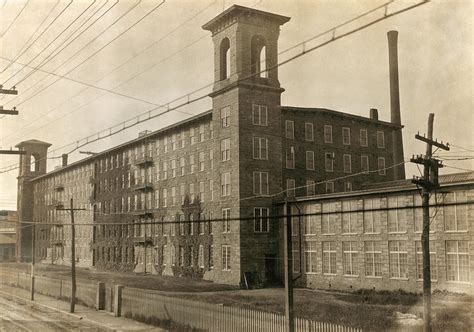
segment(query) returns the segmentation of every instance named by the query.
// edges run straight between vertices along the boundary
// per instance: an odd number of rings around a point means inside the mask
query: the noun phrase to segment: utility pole
[[[3,89],[3,87],[4,86],[0,85],[0,95],[2,94],[17,95],[18,93],[18,92],[15,87],[13,87],[10,89]],[[4,110],[2,105],[1,107],[0,105],[0,114],[9,115],[18,115],[18,112],[14,106],[12,110]]]
[[[36,236],[35,231],[36,233],[35,225],[33,222],[32,227],[32,255],[31,274],[31,293],[30,297],[31,301],[34,301],[35,285],[35,276],[34,272],[35,262],[35,248]]]
[[[285,287],[285,305],[286,327],[287,332],[294,332],[294,315],[293,292],[293,272],[292,249],[292,233],[291,212],[291,208],[287,198],[284,207],[285,213],[286,215],[284,219],[284,261],[285,269],[284,267]]]
[[[444,150],[449,150],[449,146],[433,140],[433,130],[434,114],[430,112],[428,122],[428,137],[416,135],[415,138],[426,143],[426,152],[425,156],[419,156],[411,158],[411,162],[424,165],[423,177],[419,178],[415,177],[411,182],[422,187],[423,226],[421,239],[422,245],[423,267],[423,292],[424,314],[424,332],[431,332],[431,286],[430,263],[430,250],[429,245],[430,225],[429,202],[431,192],[439,188],[438,177],[438,170],[443,166],[439,160],[432,158],[432,147],[435,146]]]
[[[86,210],[83,208],[74,208],[73,201],[73,197],[70,200],[70,208],[58,208],[57,210],[69,211],[71,215],[71,294],[70,313],[74,313],[75,308],[76,282],[75,255],[75,234],[74,215],[75,211]]]

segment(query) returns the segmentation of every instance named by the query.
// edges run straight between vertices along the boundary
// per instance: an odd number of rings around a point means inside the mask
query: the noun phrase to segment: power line
[[[159,39],[138,52],[130,58],[126,60],[102,77],[97,80],[92,84],[87,83],[74,80],[81,84],[102,90],[125,97],[132,97],[113,91],[131,80],[131,78],[115,86],[111,89],[106,89],[95,85],[93,85],[107,77],[152,47],[156,45],[167,37],[185,25],[204,11],[214,5],[216,1],[214,1],[187,20],[171,31],[163,36]],[[84,88],[64,102],[26,124],[19,130],[24,129],[30,125],[36,123],[38,120],[51,113],[77,96],[83,93],[88,88]],[[162,59],[156,63],[156,65],[162,63],[166,60],[175,56],[204,38],[208,35],[204,35],[185,46],[176,52]],[[63,116],[47,123],[48,126],[57,121],[89,104],[105,95],[105,93],[91,100],[90,100],[85,104],[77,107]],[[139,100],[150,104],[151,102],[144,100]],[[2,139],[4,140],[12,135],[8,135]],[[44,127],[39,127],[33,131],[35,131]],[[47,72],[53,75],[58,75],[53,73]],[[64,78],[70,80],[69,76]],[[189,115],[189,113],[181,112]],[[25,135],[17,137],[22,137]]]
[[[41,68],[51,61],[82,35],[113,8],[119,3],[119,0],[116,0],[114,4],[111,6],[98,17],[87,27],[80,32],[63,47],[53,55],[54,52],[62,45],[67,42],[67,40],[73,35],[81,28],[91,19],[104,7],[105,7],[109,0],[106,0],[96,11],[75,30],[68,38],[64,40],[62,44],[58,45],[54,51],[38,65],[34,67],[28,66],[29,67],[35,69],[15,84],[16,87],[23,82],[36,72],[36,71],[40,70],[43,72],[47,72],[39,68]],[[50,74],[49,72],[46,73]]]
[[[97,0],[93,0],[81,13],[64,28],[62,30],[59,34],[57,34],[55,38],[54,38],[40,51],[31,59],[27,62],[27,65],[31,64],[31,63],[41,55],[45,51],[71,27],[74,23],[78,20],[95,4]],[[25,68],[26,64],[24,66],[13,74],[2,83],[2,85],[6,85],[7,81],[8,82]],[[24,80],[24,79],[13,85],[16,86]],[[27,77],[29,77],[28,74]]]
[[[73,2],[73,0],[70,0],[70,1],[53,20],[48,25],[35,39],[30,45],[17,55],[17,59],[22,56],[25,52],[29,50],[40,37],[54,24],[59,17],[63,15],[63,14],[69,7]],[[2,72],[6,70],[11,64],[7,66]]]
[[[22,13],[28,4],[29,4],[30,0],[27,0],[21,9],[17,14],[3,33],[1,33],[0,38],[0,39],[4,37],[4,36],[10,29],[14,24]]]
[[[81,48],[64,61],[58,66],[52,70],[53,72],[65,65],[71,63],[71,60],[76,57],[79,53],[99,38],[108,30],[112,27],[123,18],[127,15],[140,4],[142,0],[136,0],[135,3],[122,14],[106,27],[98,34]],[[27,88],[23,90],[23,94],[24,93],[30,90],[36,86],[46,78],[45,76],[44,78],[39,80],[34,84]],[[16,97],[6,103],[9,104],[11,103],[19,97]]]
[[[14,61],[16,61],[21,55],[23,50],[28,44],[36,33],[51,15],[60,2],[60,0],[57,0],[53,7],[52,5],[50,10],[33,32],[29,38],[23,45],[18,52],[17,56],[15,56],[13,61],[9,62],[6,67],[2,70],[0,72],[2,73],[12,65]]]
[[[104,49],[138,24],[150,15],[165,3],[165,0],[162,0],[159,4],[154,7],[147,13],[138,20],[107,43],[103,46],[94,52],[85,59],[71,69],[67,71],[64,75],[68,75],[76,69],[85,63]],[[58,77],[58,79],[49,84],[41,89],[31,96],[16,105],[19,106],[30,100],[60,80],[62,79]]]
[[[286,214],[277,214],[265,217],[251,216],[249,217],[211,218],[199,220],[199,219],[190,220],[190,219],[181,220],[158,218],[139,218],[140,221],[124,222],[97,222],[93,221],[90,223],[76,223],[75,226],[103,226],[136,225],[177,224],[219,223],[225,222],[250,221],[261,218],[276,219],[281,220],[289,216]],[[335,211],[303,213],[291,213],[291,218],[303,217],[302,221],[311,222],[307,217],[317,217],[348,214],[375,212],[382,212],[400,210],[405,210],[422,209],[424,205],[408,205],[410,206],[392,207],[355,209]],[[25,225],[33,225],[31,224],[50,226],[67,226],[71,224],[56,222],[24,221],[18,221],[6,220],[2,222],[7,223]],[[469,200],[462,202],[457,202],[437,203],[428,205],[432,207],[470,206],[474,205],[474,201]],[[104,213],[88,209],[84,210],[93,214],[108,216],[113,215],[127,215],[134,216],[135,211],[131,211],[122,213]],[[316,198],[329,200],[334,198],[317,197]],[[158,212],[149,208],[148,213]],[[176,212],[175,216],[184,215]],[[155,219],[148,221],[141,221],[147,219]],[[296,201],[293,203],[306,203]]]
[[[196,97],[191,97],[196,93],[213,85],[213,83],[209,84],[171,101],[162,106],[155,107],[137,116],[124,121],[118,124],[64,146],[62,148],[73,145],[77,146],[67,153],[73,152],[84,146],[112,136],[125,130],[152,119],[180,108],[184,106],[206,98],[207,94]],[[332,34],[332,39],[321,43],[308,49],[305,46],[300,53],[265,70],[271,70],[288,63],[298,58],[337,40],[364,29],[383,20],[424,4],[428,1],[424,0],[423,1],[391,13],[387,13],[388,6],[391,2],[384,4],[386,9],[383,17],[374,19],[370,22],[337,36],[335,35],[336,29],[329,30]],[[8,166],[3,168],[0,174],[18,168],[18,166],[10,168]],[[240,79],[239,81],[243,81],[262,73],[256,73]],[[166,110],[156,114],[151,113],[156,111],[162,107]],[[171,108],[171,103],[182,101],[181,103]],[[303,43],[300,45],[307,45]]]

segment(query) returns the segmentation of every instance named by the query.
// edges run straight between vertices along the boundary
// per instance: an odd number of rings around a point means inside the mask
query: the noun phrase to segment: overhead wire
[[[27,0],[23,6],[14,18],[9,25],[5,30],[5,31],[0,34],[0,39],[4,37],[15,23],[24,10],[27,6],[29,4],[30,0]]]
[[[162,106],[152,108],[141,114],[101,131],[81,139],[62,147],[62,149],[72,145],[76,146],[68,154],[73,152],[84,146],[109,137],[139,124],[175,110],[205,98],[208,96],[207,94],[192,98],[192,95],[213,85],[213,83],[210,83],[181,97],[176,98]],[[389,13],[387,11],[388,6],[391,2],[384,4],[386,9],[383,17],[375,19],[368,23],[337,36],[335,34],[335,30],[327,30],[332,32],[332,38],[308,49],[304,45],[301,52],[282,62],[276,64],[264,70],[267,71],[271,70],[288,63],[315,50],[325,46],[330,43],[371,26],[376,23],[393,16],[397,15],[406,11],[427,3],[427,0],[423,1],[393,12]],[[0,170],[0,174],[18,168],[12,165],[13,168],[7,166]],[[262,73],[256,73],[240,79],[245,80],[254,76],[260,75]],[[163,107],[165,110],[157,114],[151,113]],[[180,101],[185,100],[172,108],[171,103]],[[303,42],[299,44],[305,45]]]
[[[110,0],[106,0],[102,5],[98,6],[92,14],[85,20],[66,38],[45,58],[38,64],[34,66],[30,66],[31,62],[27,63],[27,68],[34,68],[28,74],[15,83],[17,87],[23,82],[34,74],[43,67],[50,62],[76,40],[92,26],[96,22],[118,3],[118,0],[107,10],[102,14],[91,24],[86,28],[81,31],[75,36],[74,35],[78,31],[97,14],[100,10],[106,6],[109,1]],[[58,51],[57,50],[66,43],[68,43]],[[95,0],[86,10],[94,4]],[[71,39],[69,38],[74,37]]]
[[[115,67],[105,75],[91,84],[73,79],[64,76],[63,78],[77,82],[87,86],[59,105],[54,107],[45,113],[39,116],[33,120],[25,124],[20,130],[27,128],[28,126],[37,122],[38,120],[60,108],[60,107],[84,92],[89,87],[108,92],[113,94],[131,99],[135,97],[114,91],[116,89],[131,80],[129,79],[122,83],[124,84],[119,84],[110,89],[103,88],[94,84],[104,79],[130,62],[154,46],[158,44],[168,36],[184,26],[193,19],[216,3],[216,0],[209,5],[205,7],[201,10],[174,29],[146,47],[142,49],[116,67]],[[208,35],[204,35],[188,44],[179,50],[159,60],[155,65],[162,63],[166,60],[172,58],[182,52]],[[58,118],[48,122],[48,126],[83,107],[88,105],[105,95],[105,93],[90,100],[85,104],[78,107]],[[145,103],[157,105],[158,104],[141,99],[137,100]],[[13,135],[4,136],[3,140]],[[52,76],[57,74],[49,72]],[[190,113],[184,112],[182,113],[190,115]],[[41,127],[34,130],[35,131],[44,127]],[[16,136],[21,138],[22,136]]]
[[[94,0],[78,15],[58,34],[44,47],[38,52],[36,52],[36,55],[27,62],[27,65],[31,64],[34,60],[35,60],[42,54],[72,26],[77,21],[98,1]],[[13,78],[25,68],[25,66],[21,68],[13,74],[1,84],[5,86],[7,82],[8,82]],[[18,86],[18,84],[23,81],[21,80],[14,84],[14,86]]]
[[[39,38],[41,38],[46,31],[59,19],[72,4],[74,0],[70,0],[69,2],[61,11],[48,25],[45,29],[43,29],[41,33],[34,39],[32,43],[21,52],[17,55],[17,59],[19,58],[33,46]],[[9,64],[5,70],[10,66]]]
[[[111,40],[83,60],[65,73],[64,76],[69,74],[88,61],[112,43],[118,39],[137,25],[154,12],[165,3],[166,0],[162,0],[159,4],[154,7],[137,21],[128,27]],[[19,106],[30,100],[59,81],[62,78],[58,78],[51,83],[42,88],[33,95],[21,101],[21,102],[16,105]]]
[[[10,67],[23,53],[22,52],[42,26],[51,15],[56,8],[59,4],[61,0],[56,0],[56,3],[51,8],[47,14],[36,28],[35,28],[33,32],[30,36],[25,42],[18,52],[16,56],[14,56],[13,60],[9,61],[9,62],[5,67],[5,68],[0,71],[0,73],[2,73]]]
[[[142,0],[136,0],[130,7],[110,24],[108,25],[92,39],[83,46],[51,71],[53,72],[57,70],[65,65],[70,64],[72,59],[73,59],[85,49],[94,42],[98,39],[111,28],[132,11],[140,4]],[[40,79],[39,81],[25,89],[21,92],[25,93],[37,86],[44,79]],[[7,102],[7,104],[13,104],[11,103],[21,96],[17,96]]]

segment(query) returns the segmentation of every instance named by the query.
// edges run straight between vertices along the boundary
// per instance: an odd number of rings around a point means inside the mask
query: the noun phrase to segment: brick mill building
[[[298,277],[298,285],[303,287],[348,290],[363,288],[402,290],[420,292],[422,288],[422,260],[421,237],[423,218],[420,190],[408,180],[369,184],[356,191],[321,195],[295,199],[292,203],[292,214],[308,214],[312,216],[292,217],[293,233],[293,274]],[[439,176],[441,187],[431,195],[430,202],[430,253],[432,288],[473,293],[472,278],[474,274],[474,237],[472,231],[474,226],[474,172]],[[346,211],[358,211],[353,213]]]
[[[43,263],[70,264],[70,239],[69,216],[56,208],[69,206],[72,197],[76,207],[87,209],[76,214],[77,231],[76,256],[78,265],[110,270],[144,272],[167,275],[200,277],[222,283],[239,284],[245,272],[252,273],[267,281],[278,279],[280,272],[281,231],[277,220],[267,218],[279,211],[277,202],[286,196],[309,196],[362,189],[362,183],[405,179],[396,62],[391,60],[392,103],[391,122],[379,120],[377,110],[371,109],[368,118],[327,109],[282,106],[280,100],[283,90],[278,79],[278,38],[281,25],[289,21],[288,17],[234,5],[202,27],[212,33],[214,45],[215,81],[212,94],[212,109],[186,120],[156,131],[141,133],[138,138],[68,165],[65,157],[64,166],[46,173],[46,154],[50,144],[35,140],[21,142],[16,146],[27,154],[20,156],[20,173],[18,179],[18,207],[20,222],[36,222],[36,254]],[[19,229],[18,255],[21,260],[31,260],[31,226]],[[391,52],[396,52],[396,32],[390,32]],[[346,177],[356,173],[364,173],[353,177]],[[214,219],[224,219],[218,222],[209,222]]]

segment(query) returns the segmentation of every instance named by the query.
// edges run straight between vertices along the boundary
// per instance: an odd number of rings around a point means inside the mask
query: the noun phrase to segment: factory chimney
[[[390,31],[387,33],[389,50],[389,65],[390,87],[391,123],[401,126],[400,99],[399,94],[398,56],[397,43],[398,35],[398,31]],[[404,162],[404,156],[402,132],[402,128],[401,127],[392,131],[393,164],[397,165]],[[400,180],[405,179],[405,168],[404,164],[394,167],[394,180]]]

